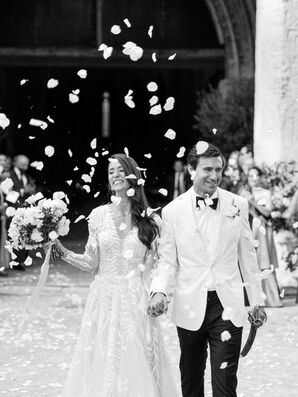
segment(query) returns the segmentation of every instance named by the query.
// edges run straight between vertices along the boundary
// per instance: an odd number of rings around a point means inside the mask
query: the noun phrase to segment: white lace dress
[[[64,259],[71,264],[83,270],[97,272],[95,279],[91,284],[84,312],[79,336],[66,384],[61,397],[175,397],[180,395],[176,388],[172,373],[172,369],[165,353],[158,320],[148,316],[146,311],[148,302],[147,287],[150,282],[148,278],[155,261],[156,247],[149,252],[137,237],[137,230],[135,226],[122,240],[119,236],[109,206],[105,205],[92,210],[89,220],[89,237],[84,254],[76,254],[65,249],[64,254]]]

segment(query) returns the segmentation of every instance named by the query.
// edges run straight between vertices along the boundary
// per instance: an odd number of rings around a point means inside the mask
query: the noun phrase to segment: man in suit
[[[166,206],[162,212],[162,224],[157,268],[153,275],[148,312],[151,316],[157,316],[167,311],[169,289],[174,288],[172,318],[177,328],[181,351],[180,366],[183,397],[204,397],[204,374],[207,356],[207,346],[209,343],[211,365],[213,397],[236,397],[237,371],[241,344],[242,328],[247,316],[244,304],[243,287],[238,261],[246,287],[251,306],[257,308],[261,318],[265,319],[264,302],[261,286],[259,269],[251,232],[248,221],[248,202],[241,197],[219,188],[225,163],[224,157],[216,147],[205,142],[199,142],[191,150],[188,156],[188,167],[193,183],[193,187]]]
[[[179,196],[184,193],[190,187],[191,183],[188,172],[185,168],[183,161],[180,159],[176,159],[173,165],[173,172],[167,176],[166,181],[166,187],[168,191],[167,200],[171,201]]]
[[[8,194],[6,198],[9,205],[18,208],[22,206],[26,205],[25,200],[30,196],[36,192],[36,186],[32,178],[28,173],[29,164],[30,162],[28,157],[24,155],[16,155],[13,160],[13,167],[10,173],[10,177],[13,183],[12,190]],[[25,269],[24,261],[25,261],[28,255],[26,250],[19,250],[15,252],[18,257],[14,260],[20,264],[14,267],[14,269],[24,271]]]

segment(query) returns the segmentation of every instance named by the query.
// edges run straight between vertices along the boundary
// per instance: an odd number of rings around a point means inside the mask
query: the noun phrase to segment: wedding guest
[[[0,182],[4,181],[8,176],[9,178],[9,171],[7,169],[7,157],[6,155],[1,153],[0,156]]]
[[[175,159],[173,166],[173,171],[167,176],[166,181],[166,188],[168,191],[167,201],[171,201],[179,196],[184,193],[189,189],[191,185],[191,181],[189,177],[189,173],[188,173],[182,159]]]
[[[146,310],[148,297],[147,290],[151,272],[156,262],[159,217],[149,212],[143,186],[136,181],[142,177],[135,160],[123,154],[116,154],[111,157],[108,172],[109,187],[112,195],[110,204],[97,207],[89,215],[89,236],[84,254],[78,254],[68,250],[57,240],[52,252],[53,257],[59,250],[63,260],[83,270],[98,273],[90,287],[79,336],[68,378],[61,397],[117,396],[179,397],[171,371],[171,365],[166,356],[158,321],[148,316]],[[133,173],[138,179],[126,178]]]
[[[25,205],[25,200],[30,196],[36,192],[36,186],[32,177],[29,175],[28,170],[30,162],[28,157],[22,154],[14,157],[13,162],[13,167],[10,173],[9,177],[13,180],[13,185],[12,190],[14,194],[14,199],[10,201],[9,197],[7,194],[6,200],[9,201],[9,205],[13,207],[18,208]],[[13,267],[14,271],[15,270],[25,271],[25,267],[24,263],[28,255],[27,250],[19,250],[15,252],[17,258],[14,260],[19,264]],[[9,218],[8,227],[11,220]]]
[[[250,169],[251,168],[255,165],[252,148],[250,145],[247,145],[240,150],[239,161],[239,165],[241,170],[246,177],[248,176],[248,173]]]
[[[273,265],[273,272],[269,273],[267,278],[265,278],[262,282],[263,291],[266,296],[266,301],[265,303],[267,307],[280,307],[282,306],[275,270],[278,266],[277,254],[274,239],[271,219],[272,203],[270,190],[262,188],[261,185],[262,172],[258,167],[254,166],[248,170],[248,181],[246,189],[242,191],[242,195],[249,200],[249,207],[250,221],[253,233],[256,243],[256,248],[259,266],[262,271],[268,269]]]
[[[235,151],[230,154],[228,161],[227,167],[224,172],[224,173],[220,187],[233,193],[238,194],[239,191],[241,186],[242,186],[244,177],[241,169],[239,163],[240,152],[239,151]]]
[[[10,274],[8,273],[9,263],[9,254],[5,246],[7,238],[6,217],[6,212],[7,204],[5,201],[5,196],[3,191],[0,186],[0,277],[6,277]]]

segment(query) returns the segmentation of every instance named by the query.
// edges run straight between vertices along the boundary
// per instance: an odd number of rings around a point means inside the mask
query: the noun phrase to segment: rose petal
[[[154,106],[150,109],[149,114],[153,115],[157,115],[161,113],[162,111],[161,105],[159,104]]]
[[[112,54],[113,50],[113,47],[108,47],[104,49],[103,53],[103,57],[104,59],[108,59]]]
[[[153,92],[157,91],[158,87],[157,83],[153,82],[151,82],[147,84],[147,89],[149,92]]]
[[[57,87],[59,83],[60,82],[56,79],[52,78],[48,80],[47,84],[47,88],[51,89]]]
[[[176,58],[176,53],[174,53],[174,54],[168,57],[168,60],[174,60],[175,56]]]
[[[172,129],[168,129],[166,133],[163,135],[167,138],[171,140],[174,140],[176,137],[176,132],[173,130]]]
[[[131,27],[131,23],[130,22],[126,17],[123,21],[126,25],[129,29]]]
[[[89,165],[93,166],[97,164],[97,160],[91,157],[88,157],[86,160],[86,161]]]
[[[196,145],[197,154],[199,155],[205,153],[208,148],[209,148],[209,144],[207,142],[203,141],[199,141]]]
[[[175,99],[172,97],[168,97],[170,98],[167,98],[165,105],[163,107],[165,111],[169,111],[173,109],[174,107]]]
[[[162,188],[157,191],[164,196],[167,196],[168,194],[168,193],[167,189]]]
[[[153,62],[157,62],[157,57],[155,52],[153,53],[152,54],[152,58]]]
[[[111,28],[111,33],[115,35],[117,35],[121,33],[121,29],[119,25],[113,25]]]
[[[49,146],[45,147],[44,151],[45,153],[48,157],[52,157],[54,155],[55,151],[54,147],[52,146]]]
[[[83,69],[82,69],[78,71],[77,74],[81,79],[86,79],[87,75],[87,70]]]
[[[77,223],[82,220],[86,218],[84,215],[81,215],[75,219],[74,223]]]
[[[153,28],[154,28],[152,24],[149,28],[148,33],[148,35],[151,39],[152,37]]]
[[[71,103],[73,104],[78,102],[79,100],[79,99],[78,95],[74,94],[75,93],[70,93],[69,95],[69,99],[70,103]]]
[[[81,177],[82,180],[86,183],[91,183],[92,181],[91,177],[87,174],[83,174]]]
[[[135,190],[133,188],[129,188],[131,189],[128,189],[126,193],[128,197],[131,197],[135,195]]]

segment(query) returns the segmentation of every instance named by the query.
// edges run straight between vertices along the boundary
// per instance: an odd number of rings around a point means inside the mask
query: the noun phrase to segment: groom
[[[201,141],[191,149],[187,159],[188,167],[193,183],[193,187],[166,206],[163,210],[158,265],[153,276],[148,313],[154,317],[166,312],[169,290],[174,287],[173,307],[172,318],[177,327],[181,351],[180,366],[183,397],[204,397],[204,374],[207,356],[207,347],[209,343],[211,366],[213,397],[236,397],[237,377],[237,370],[241,344],[242,328],[247,316],[244,304],[243,284],[245,285],[251,307],[264,304],[256,255],[248,220],[248,203],[245,199],[219,188],[225,163],[223,155],[215,146]],[[260,316],[265,315],[260,307]]]

